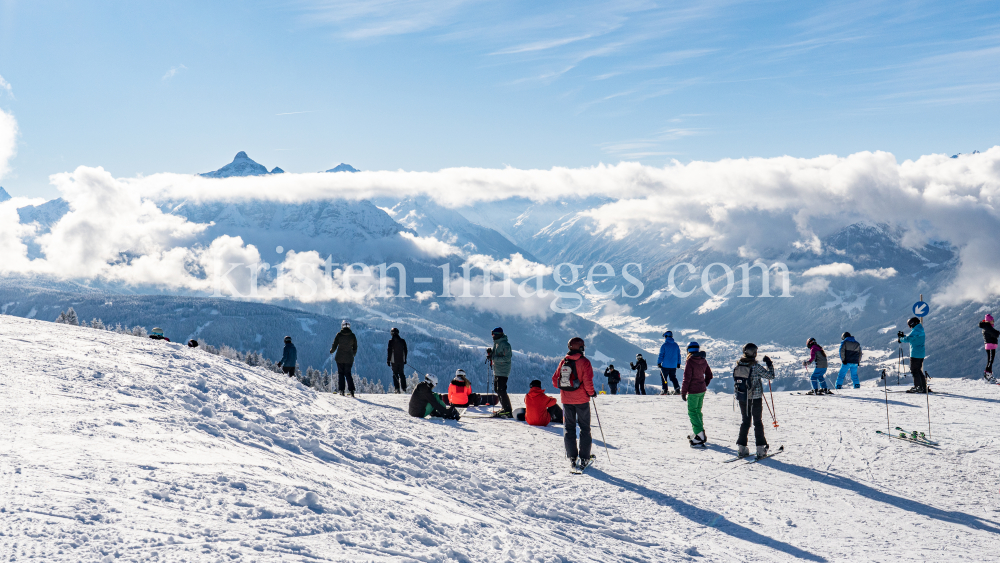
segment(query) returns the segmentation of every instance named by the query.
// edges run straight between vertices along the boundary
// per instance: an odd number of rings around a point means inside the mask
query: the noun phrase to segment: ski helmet
[[[399,333],[399,329],[395,327],[393,327],[390,332],[391,332],[392,335],[398,335]]]
[[[350,321],[345,319],[345,320],[342,321],[342,328],[350,328],[351,324]]]
[[[807,348],[810,348],[817,343],[816,339],[814,338],[809,338],[806,345]]]
[[[642,354],[640,353],[641,354],[637,354],[636,357],[637,359],[641,359],[642,358]]]
[[[570,351],[576,351],[583,352],[585,348],[585,343],[583,339],[579,337],[574,337],[568,341],[568,347]]]
[[[912,329],[916,326],[921,323],[920,319],[916,317],[911,317],[908,321],[907,323],[908,327]]]
[[[687,347],[687,352],[690,353],[695,353],[700,351],[700,344],[695,341],[691,341]]]
[[[466,378],[466,372],[462,369],[457,369],[456,372],[456,377],[459,377]]]
[[[672,338],[672,331],[667,330],[669,331],[664,332],[662,336],[665,338],[669,338],[668,337]]]
[[[292,342],[292,338],[289,336],[285,336],[284,338],[284,342],[286,343],[290,343]]]
[[[748,358],[753,359],[756,357],[758,348],[756,344],[752,343],[747,343],[743,348],[743,355]]]
[[[438,381],[437,377],[432,374],[427,373],[429,374],[425,374],[424,379],[426,382],[430,383],[431,387],[433,387],[437,385]]]
[[[994,319],[992,315],[990,314],[986,314],[984,320],[984,321],[992,324],[993,322],[994,324]]]
[[[844,332],[842,335],[842,339],[845,339],[851,337],[853,336],[848,332]]]
[[[608,368],[610,369],[614,369],[614,365],[613,364],[609,364]]]
[[[154,327],[151,332],[152,335],[159,336],[163,336],[163,331],[162,329],[158,327]]]

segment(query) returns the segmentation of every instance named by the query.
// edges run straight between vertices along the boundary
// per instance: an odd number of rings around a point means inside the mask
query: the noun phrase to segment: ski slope
[[[1000,557],[997,459],[1000,451],[991,430],[1000,398],[1000,388],[980,382],[935,379],[931,386],[949,394],[930,397],[933,437],[943,445],[937,450],[876,435],[887,426],[885,396],[873,386],[828,397],[776,394],[779,428],[767,430],[773,448],[783,444],[786,452],[756,464],[720,463],[732,456],[738,423],[731,395],[709,393],[704,406],[710,448],[692,451],[684,437],[689,431],[684,403],[677,396],[600,396],[597,401],[611,460],[595,427],[597,463],[583,476],[570,476],[562,451],[561,428],[530,428],[520,422],[467,418],[457,423],[412,419],[405,414],[407,396],[362,396],[358,400],[316,393],[277,375],[179,345],[0,315],[0,479],[0,556],[5,561],[408,561],[434,562],[537,561],[991,561]],[[892,425],[926,431],[925,397],[896,393],[888,395]]]

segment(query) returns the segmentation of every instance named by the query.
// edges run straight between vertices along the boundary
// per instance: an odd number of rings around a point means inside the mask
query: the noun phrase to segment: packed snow
[[[709,392],[704,405],[709,449],[692,450],[685,405],[678,396],[598,396],[596,404],[607,446],[594,426],[596,465],[580,476],[570,475],[562,448],[561,427],[536,428],[514,421],[466,416],[459,422],[410,418],[404,395],[372,395],[352,399],[313,391],[280,375],[179,345],[107,332],[0,315],[0,426],[0,467],[5,493],[0,499],[0,556],[6,561],[389,561],[410,562],[561,561],[995,561],[1000,547],[1000,509],[996,504],[998,444],[990,431],[1000,389],[982,382],[934,379],[930,405],[932,438],[941,442],[940,449],[885,438],[887,405],[892,426],[927,431],[926,398],[868,386],[826,397],[774,393],[778,428],[767,427],[772,449],[784,444],[785,453],[757,463],[721,463],[734,455],[738,419],[731,394]],[[730,367],[712,365],[723,380]],[[450,374],[440,374],[443,392]]]

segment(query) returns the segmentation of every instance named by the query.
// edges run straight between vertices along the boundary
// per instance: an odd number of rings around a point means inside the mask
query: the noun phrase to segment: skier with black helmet
[[[858,369],[863,353],[862,347],[852,335],[848,332],[844,332],[842,336],[842,340],[839,353],[842,364],[836,382],[836,389],[841,389],[848,372],[851,376],[854,389],[860,388],[860,384],[858,374]]]
[[[406,341],[399,336],[399,328],[393,327],[390,332],[391,336],[387,348],[387,366],[391,367],[394,388],[396,393],[407,392],[404,368],[407,361],[408,353]]]
[[[661,371],[663,395],[669,395],[668,379],[672,384],[677,395],[681,394],[681,388],[676,376],[676,372],[681,363],[681,357],[679,347],[673,338],[672,331],[667,330],[663,335],[665,341],[661,345],[657,361],[657,366]]]
[[[914,386],[910,389],[906,391],[909,393],[922,393],[931,392],[926,383],[926,377],[922,368],[925,355],[925,334],[923,326],[920,319],[916,317],[911,317],[907,323],[911,331],[909,335],[904,334],[901,330],[897,332],[897,341],[900,343],[905,343],[909,344],[910,350],[910,371],[914,381]]]
[[[615,369],[613,363],[604,369],[604,376],[608,379],[608,383],[610,394],[617,395],[619,385],[621,381],[621,375],[619,371]]]
[[[990,314],[986,314],[983,321],[979,322],[979,327],[982,331],[985,343],[985,347],[987,358],[987,364],[984,373],[984,378],[991,382],[995,381],[992,370],[998,344],[998,338],[1000,338],[1000,332],[994,326],[994,317]]]
[[[511,372],[512,356],[512,349],[502,327],[495,327],[491,334],[494,343],[492,348],[488,350],[487,356],[493,370],[495,390],[500,400],[502,410],[496,415],[501,418],[513,418],[511,401],[507,392],[508,378]]]
[[[772,362],[766,354],[762,360],[766,367],[757,362],[757,345],[748,342],[743,348],[743,354],[733,371],[736,400],[740,403],[742,419],[739,436],[737,441],[739,458],[749,456],[748,439],[749,430],[752,422],[754,429],[758,459],[766,456],[768,448],[762,420],[763,398],[762,379],[772,380],[775,376]]]
[[[635,373],[635,393],[641,395],[646,395],[646,391],[644,386],[646,374],[647,364],[641,353],[636,355],[636,360],[634,363],[630,363],[630,367]]]
[[[284,346],[281,360],[277,364],[288,377],[292,377],[296,374],[297,350],[292,342],[292,338],[289,336],[284,336]]]
[[[560,362],[552,378],[553,385],[560,389],[561,399],[564,409],[564,444],[567,457],[571,463],[571,471],[581,471],[592,463],[593,457],[591,453],[592,441],[590,422],[590,399],[596,395],[593,383],[593,369],[588,359],[584,356],[585,342],[581,337],[574,337],[568,343],[568,353]],[[579,425],[579,445],[577,441],[577,429]]]
[[[334,359],[338,369],[338,391],[341,395],[345,395],[345,384],[352,398],[355,394],[355,384],[352,373],[353,363],[358,350],[357,339],[351,329],[350,320],[343,320],[341,331],[336,335],[331,348],[330,353],[335,355]]]
[[[828,368],[828,360],[825,352],[817,342],[815,338],[809,338],[806,345],[810,352],[810,356],[808,360],[803,361],[803,366],[807,366],[811,363],[815,363],[815,367],[810,379],[811,381],[812,390],[806,393],[808,395],[827,395],[832,393],[827,387],[825,378],[825,374]]]

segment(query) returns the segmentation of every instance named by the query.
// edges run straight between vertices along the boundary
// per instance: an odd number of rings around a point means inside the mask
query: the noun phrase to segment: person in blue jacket
[[[284,336],[284,347],[282,357],[277,366],[290,377],[294,376],[296,372],[297,354],[297,350],[293,343],[290,336]]]
[[[676,371],[680,367],[681,359],[680,350],[672,335],[672,331],[666,331],[663,335],[665,340],[660,349],[657,364],[661,371],[663,395],[670,394],[668,385],[668,381],[673,385],[676,395],[681,395],[680,385],[676,376]]]
[[[856,340],[849,332],[844,332],[842,336],[842,342],[840,346],[840,356],[842,364],[838,374],[836,385],[836,389],[841,389],[845,379],[846,374],[850,373],[853,384],[853,388],[858,389],[860,385],[858,374],[858,369],[863,353],[861,345]]]
[[[925,334],[923,326],[920,319],[916,317],[912,317],[908,322],[908,326],[911,330],[910,335],[905,335],[901,330],[897,334],[899,343],[905,343],[909,344],[910,350],[910,369],[914,382],[914,387],[907,391],[909,393],[927,393],[932,391],[927,388],[925,373],[922,368],[925,355]]]

